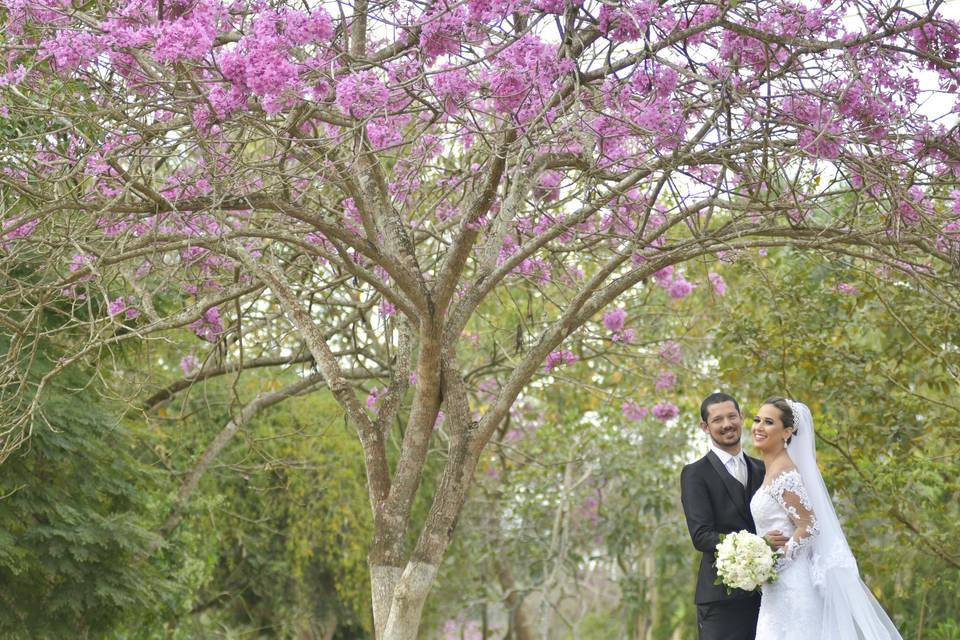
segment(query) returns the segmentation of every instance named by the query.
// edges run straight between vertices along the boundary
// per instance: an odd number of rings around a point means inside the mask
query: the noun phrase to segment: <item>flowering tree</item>
[[[451,537],[481,453],[530,379],[572,364],[579,356],[561,345],[573,332],[596,318],[613,342],[637,339],[628,317],[611,303],[632,287],[684,298],[697,284],[723,288],[718,275],[700,284],[688,278],[684,263],[731,257],[746,249],[783,245],[874,260],[888,270],[943,281],[957,263],[960,204],[948,202],[960,159],[950,112],[957,110],[959,25],[938,15],[939,1],[917,10],[894,0],[800,2],[475,0],[465,2],[323,3],[200,0],[2,1],[0,91],[3,300],[2,326],[9,337],[3,373],[4,455],[19,447],[41,414],[43,389],[64,368],[124,343],[187,329],[205,346],[183,356],[184,380],[147,400],[148,408],[205,377],[257,367],[310,363],[297,383],[247,399],[188,475],[178,498],[181,506],[225,442],[262,408],[325,385],[341,404],[363,447],[374,528],[369,557],[376,634],[382,638],[415,638],[423,605]],[[515,286],[527,287],[552,320],[518,335],[516,351],[499,370],[492,401],[476,412],[462,361],[482,304]],[[442,418],[447,458],[429,513],[409,550],[410,516],[431,438]],[[26,375],[29,361],[62,330],[64,355],[37,380]],[[388,463],[386,439],[393,423],[401,423],[399,454]],[[676,407],[663,402],[652,409],[660,420],[676,416]],[[53,328],[38,321],[44,313],[60,319]],[[181,517],[177,508],[163,527],[169,531]]]

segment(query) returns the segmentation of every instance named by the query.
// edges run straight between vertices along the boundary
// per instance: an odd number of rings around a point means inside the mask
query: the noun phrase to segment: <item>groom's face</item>
[[[739,450],[743,421],[742,416],[732,401],[727,401],[707,406],[707,421],[701,421],[701,427],[719,448],[726,450]]]

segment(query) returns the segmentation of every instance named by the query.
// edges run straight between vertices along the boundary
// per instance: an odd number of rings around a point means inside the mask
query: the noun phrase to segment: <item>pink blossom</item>
[[[494,400],[496,398],[499,391],[499,381],[495,378],[490,378],[485,380],[478,385],[478,396],[483,400],[487,402]]]
[[[648,413],[648,408],[641,406],[636,402],[631,400],[622,403],[621,408],[622,413],[628,420],[635,421],[640,421],[645,418]]]
[[[667,266],[653,273],[653,280],[661,287],[667,288],[673,280],[674,266]]]
[[[379,308],[379,315],[383,318],[394,316],[396,313],[396,307],[388,300],[385,299],[381,301]]]
[[[681,276],[672,281],[667,288],[667,292],[672,299],[682,299],[689,295],[696,286]]]
[[[26,78],[27,70],[24,65],[20,64],[14,68],[0,75],[0,86],[14,85],[18,85]]]
[[[309,12],[287,8],[280,10],[279,17],[282,24],[283,35],[289,44],[294,45],[317,44],[325,44],[333,35],[333,23],[330,14],[322,7],[315,6]]]
[[[425,58],[432,60],[442,55],[459,53],[463,37],[463,29],[468,17],[467,8],[463,5],[455,5],[454,10],[449,10],[441,3],[437,3],[438,11],[429,11],[425,17],[420,36],[420,51]]]
[[[380,397],[380,393],[377,387],[372,387],[368,393],[366,400],[366,406],[374,412],[378,412],[378,404]]]
[[[19,238],[23,238],[31,236],[39,223],[38,217],[24,222],[22,217],[14,217],[3,222],[0,233],[0,247],[9,248],[10,244],[7,240],[11,240]]]
[[[708,272],[708,278],[712,285],[715,293],[720,296],[725,295],[727,288],[726,284],[722,276],[714,272]]]
[[[177,62],[187,60],[195,60],[203,58],[211,49],[217,34],[218,11],[213,2],[198,2],[191,11],[173,20],[162,22],[158,29],[154,51],[154,57],[160,62]]]
[[[584,0],[534,0],[534,7],[546,13],[562,15],[568,7],[575,6],[582,6]]]
[[[123,297],[119,297],[110,302],[108,306],[108,312],[111,316],[119,314],[124,312],[126,308],[126,303]]]
[[[127,319],[133,319],[139,316],[139,310],[132,305],[134,299],[129,297],[127,298],[119,297],[109,302],[108,307],[108,314],[111,316],[115,316],[123,313]]]
[[[478,84],[471,79],[467,70],[461,68],[445,69],[430,78],[431,88],[443,104],[444,111],[448,114],[454,114],[467,102],[472,93],[477,90]]]
[[[599,14],[599,30],[611,41],[617,43],[630,41],[639,39],[653,19],[659,7],[658,3],[654,0],[643,0],[636,2],[625,0],[619,8],[605,3],[601,6]]]
[[[626,311],[622,308],[618,308],[606,312],[603,317],[603,323],[607,330],[614,333],[620,332],[623,328],[626,317]]]
[[[179,365],[185,376],[191,376],[197,371],[198,371],[201,365],[200,361],[194,354],[188,354],[181,359]]]
[[[508,115],[521,123],[527,123],[545,108],[547,99],[555,92],[555,85],[562,75],[574,68],[568,59],[557,59],[557,45],[545,42],[535,35],[526,34],[496,56],[494,68],[485,71],[481,76],[489,88],[493,111]],[[547,120],[551,119],[548,111]]]
[[[365,118],[384,110],[389,100],[389,92],[387,88],[374,71],[368,70],[357,72],[343,77],[336,84],[336,103],[344,111],[358,118]]]
[[[88,32],[80,31],[60,30],[54,38],[43,41],[41,48],[41,54],[45,57],[50,58],[53,65],[58,71],[67,72],[81,69],[93,64],[103,47],[101,39]]]
[[[667,340],[661,347],[658,354],[661,359],[670,364],[676,365],[680,363],[682,359],[682,351],[679,344],[672,340]]]
[[[676,381],[676,376],[671,370],[661,370],[655,382],[655,386],[657,390],[667,390],[673,387]]]
[[[556,171],[547,171],[540,175],[535,192],[537,196],[548,201],[556,200],[559,196],[560,192],[559,188],[563,179],[563,174]]]
[[[661,421],[665,422],[677,417],[679,414],[679,410],[677,406],[669,402],[662,402],[655,405],[654,406],[651,411],[654,417]]]
[[[188,328],[198,336],[210,342],[216,342],[224,330],[220,314],[219,308],[215,306],[206,310],[199,319],[189,324]]]
[[[523,434],[520,430],[512,429],[507,431],[504,437],[504,442],[515,442],[520,440],[523,438]]]
[[[578,361],[578,357],[572,352],[567,350],[558,351],[552,352],[547,356],[545,364],[545,372],[549,374],[552,370],[561,366],[574,363]]]
[[[836,285],[835,290],[840,293],[847,295],[855,295],[859,293],[858,289],[854,286],[847,283],[840,283]]]

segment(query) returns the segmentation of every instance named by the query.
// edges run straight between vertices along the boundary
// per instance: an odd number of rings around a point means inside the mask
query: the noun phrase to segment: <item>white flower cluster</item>
[[[719,582],[731,589],[755,590],[764,583],[775,580],[777,576],[774,566],[779,556],[762,537],[744,530],[723,536],[717,548],[717,556],[716,565]]]

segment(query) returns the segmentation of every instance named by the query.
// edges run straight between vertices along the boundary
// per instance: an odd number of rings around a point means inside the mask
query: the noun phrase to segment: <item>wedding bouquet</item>
[[[750,591],[757,589],[764,583],[773,581],[778,577],[774,567],[779,554],[769,546],[765,539],[755,534],[744,530],[722,536],[716,552],[717,583],[725,585],[729,589],[740,589]]]

